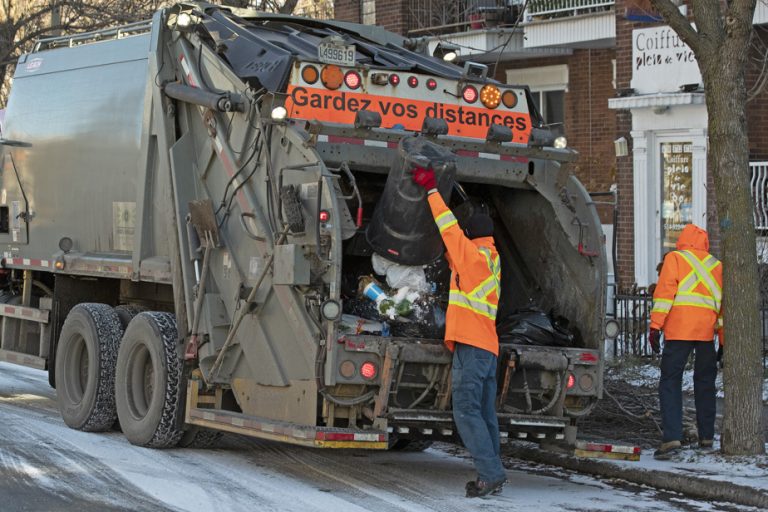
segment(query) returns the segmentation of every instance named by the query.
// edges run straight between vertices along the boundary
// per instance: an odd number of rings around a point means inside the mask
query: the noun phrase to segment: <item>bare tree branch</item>
[[[698,33],[688,20],[670,0],[650,0],[654,8],[667,22],[670,26],[680,37],[694,52],[697,56],[701,50],[702,45]]]

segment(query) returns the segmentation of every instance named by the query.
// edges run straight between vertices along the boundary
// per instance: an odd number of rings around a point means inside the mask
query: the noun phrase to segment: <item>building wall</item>
[[[336,20],[358,23],[361,21],[360,8],[361,0],[334,0],[334,16]]]
[[[407,0],[376,0],[375,5],[375,11],[376,25],[380,26],[390,31],[404,35],[411,28],[407,11]],[[335,19],[342,21],[361,23],[361,0],[335,0]]]
[[[763,89],[759,92],[755,90],[756,96],[748,103],[747,114],[747,119],[749,134],[750,160],[768,160],[768,97],[767,90]],[[756,55],[748,61],[746,73],[746,80],[748,91],[754,88],[756,83],[760,78],[762,62],[765,57],[760,55]],[[755,40],[752,45],[753,52],[757,54],[759,50],[765,50],[768,45],[768,31],[764,26],[755,30],[753,36]]]
[[[632,127],[632,118],[630,110],[619,110],[614,112],[616,117],[616,130],[615,139],[622,137],[627,140],[629,151],[628,156],[616,158],[618,195],[617,200],[618,219],[615,227],[617,240],[617,260],[615,264],[616,280],[619,290],[626,290],[634,284],[634,249],[634,177],[632,151],[632,138],[630,134]],[[633,23],[626,20],[624,16],[627,8],[634,8],[637,2],[624,0],[615,0],[616,22],[616,91],[619,96],[629,89],[632,77],[632,29],[648,26],[647,24]]]
[[[568,64],[568,87],[565,97],[565,132],[569,146],[579,152],[579,158],[572,166],[572,170],[589,192],[607,192],[616,180],[616,165],[613,141],[616,131],[616,114],[608,108],[608,99],[615,95],[613,84],[613,61],[616,53],[611,49],[582,49],[574,51],[572,55],[553,58],[519,60],[505,65],[497,70],[496,78],[501,81],[506,81],[506,70],[563,64]],[[599,207],[602,223],[612,223],[612,208],[605,206]],[[607,201],[611,198],[600,198]]]

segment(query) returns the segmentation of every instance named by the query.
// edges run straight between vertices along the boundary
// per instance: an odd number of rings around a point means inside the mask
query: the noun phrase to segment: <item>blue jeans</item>
[[[496,482],[506,478],[506,473],[500,458],[499,426],[495,408],[497,357],[485,350],[461,343],[456,343],[453,356],[452,375],[452,403],[454,420],[463,443],[472,456],[480,480],[487,482]]]
[[[694,374],[694,390],[698,433],[699,439],[713,439],[716,410],[716,392],[715,381],[717,373],[716,354],[713,341],[666,340],[664,346],[661,363],[661,376],[659,386],[659,393],[663,432],[663,442],[682,441],[682,377],[685,366],[691,351],[695,351]]]

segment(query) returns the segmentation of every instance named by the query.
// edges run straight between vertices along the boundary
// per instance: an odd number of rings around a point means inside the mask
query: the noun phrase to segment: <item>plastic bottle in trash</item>
[[[388,315],[395,306],[394,301],[381,288],[376,280],[369,276],[365,276],[360,279],[360,287],[362,291],[362,295],[371,300],[375,303],[380,314],[384,315]]]

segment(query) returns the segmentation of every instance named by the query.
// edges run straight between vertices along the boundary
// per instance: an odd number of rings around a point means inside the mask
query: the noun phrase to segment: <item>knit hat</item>
[[[494,228],[493,221],[489,215],[482,213],[477,213],[473,215],[465,222],[464,231],[468,238],[472,239],[493,236]]]

